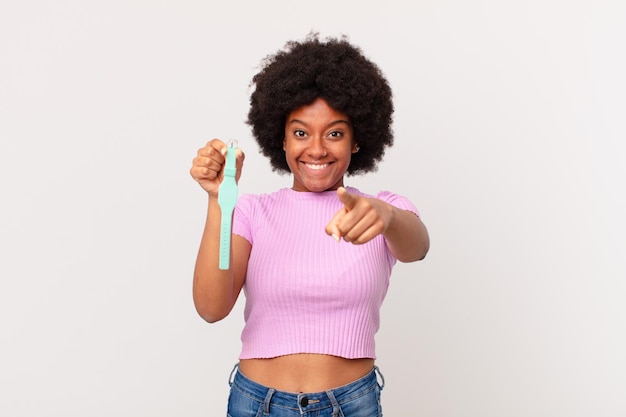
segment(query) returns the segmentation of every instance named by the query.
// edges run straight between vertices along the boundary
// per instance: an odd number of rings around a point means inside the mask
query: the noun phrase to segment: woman
[[[314,33],[301,42],[288,42],[284,49],[265,59],[263,67],[253,79],[254,88],[247,120],[261,149],[275,171],[293,176],[293,187],[269,194],[240,196],[234,211],[230,269],[218,269],[221,214],[217,198],[224,171],[226,143],[216,138],[196,153],[190,173],[209,195],[207,220],[195,266],[193,293],[196,310],[208,323],[217,321],[229,315],[242,289],[247,297],[240,360],[233,373],[227,412],[230,417],[319,415],[324,416],[382,416],[374,341],[379,324],[379,313],[395,261],[411,262],[423,259],[429,248],[428,233],[412,203],[403,197],[384,190],[373,196],[344,185],[344,176],[375,171],[387,147],[394,143],[391,127],[393,109],[391,89],[378,67],[345,39],[321,39]],[[237,181],[242,172],[245,154],[237,149]]]

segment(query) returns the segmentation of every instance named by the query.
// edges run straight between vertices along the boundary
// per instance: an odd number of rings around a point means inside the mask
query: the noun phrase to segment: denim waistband
[[[378,385],[381,390],[384,386],[384,377],[376,366],[366,375],[348,384],[325,391],[306,393],[295,393],[276,390],[257,383],[248,378],[239,371],[238,365],[235,365],[229,379],[230,389],[235,389],[244,395],[263,403],[268,407],[281,407],[293,409],[305,409],[309,411],[330,407],[335,408],[343,403],[368,394]],[[377,382],[380,376],[381,383]]]

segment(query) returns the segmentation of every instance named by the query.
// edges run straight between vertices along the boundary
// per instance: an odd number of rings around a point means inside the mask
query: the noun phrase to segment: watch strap
[[[230,141],[227,148],[225,158],[224,177],[218,189],[218,204],[221,210],[220,248],[219,249],[219,269],[227,271],[230,267],[230,257],[232,226],[232,217],[238,196],[238,186],[235,178],[236,174],[236,155],[237,141]]]

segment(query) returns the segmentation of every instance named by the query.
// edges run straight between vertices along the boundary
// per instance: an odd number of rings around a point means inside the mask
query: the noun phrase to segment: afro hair
[[[247,121],[263,155],[269,158],[273,170],[279,173],[290,173],[283,149],[284,130],[286,119],[293,110],[311,103],[318,98],[323,98],[336,110],[347,114],[353,127],[354,139],[361,150],[353,155],[346,174],[353,175],[375,171],[385,152],[385,148],[393,144],[392,118],[393,104],[391,88],[378,66],[365,57],[360,48],[350,44],[346,38],[328,38],[322,41],[317,33],[311,33],[302,41],[289,41],[282,50],[262,60],[261,70],[252,78],[253,91],[250,97],[250,107]]]

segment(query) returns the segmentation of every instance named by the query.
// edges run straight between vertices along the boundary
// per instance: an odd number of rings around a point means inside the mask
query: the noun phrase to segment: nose
[[[320,159],[326,156],[326,151],[324,147],[324,143],[322,138],[318,137],[315,137],[311,139],[309,146],[307,150],[309,155],[313,158]]]

